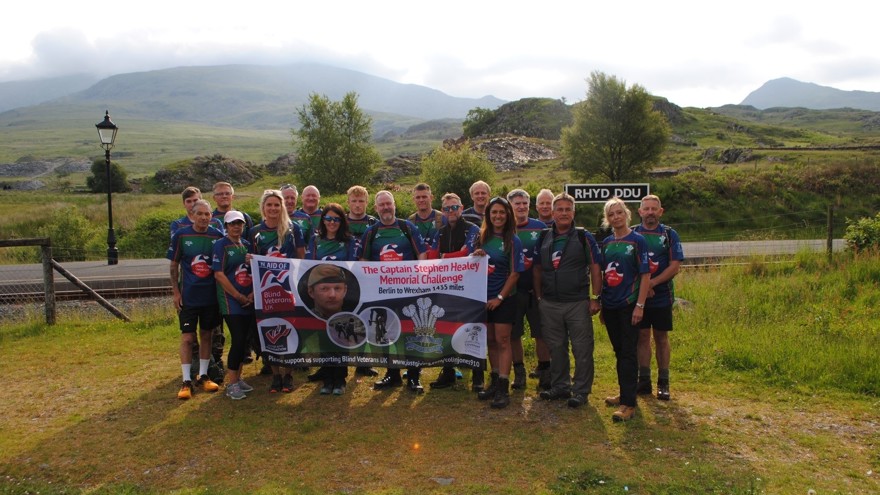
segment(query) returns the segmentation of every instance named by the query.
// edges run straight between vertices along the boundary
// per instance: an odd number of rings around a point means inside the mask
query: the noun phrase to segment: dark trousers
[[[616,356],[616,365],[620,395],[620,404],[628,406],[636,407],[636,400],[638,373],[637,347],[639,334],[639,329],[632,325],[631,319],[635,304],[623,308],[615,309],[602,308],[602,314],[609,338]]]
[[[223,315],[224,319],[229,329],[231,337],[231,343],[227,358],[227,365],[228,369],[237,371],[240,369],[246,350],[249,337],[251,333],[256,333],[256,321],[254,315]]]

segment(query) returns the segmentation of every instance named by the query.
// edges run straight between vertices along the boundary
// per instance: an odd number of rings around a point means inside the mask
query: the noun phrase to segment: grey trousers
[[[553,390],[569,391],[574,394],[589,395],[592,391],[594,376],[594,335],[588,300],[577,302],[558,302],[543,298],[540,303],[540,308],[543,336],[551,355],[550,373],[551,377],[551,386]],[[570,371],[569,344],[570,341],[575,368],[573,378]]]

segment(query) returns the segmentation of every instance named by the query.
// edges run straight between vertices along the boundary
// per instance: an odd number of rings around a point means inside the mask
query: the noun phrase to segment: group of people
[[[207,375],[212,345],[222,333],[220,314],[229,329],[231,343],[227,359],[226,394],[233,399],[243,399],[253,388],[241,379],[241,366],[248,358],[256,332],[248,254],[305,259],[359,260],[384,263],[465,256],[488,256],[491,269],[487,279],[486,296],[488,360],[491,370],[488,385],[479,369],[472,373],[471,388],[494,409],[508,407],[511,389],[525,389],[527,375],[538,379],[541,400],[565,400],[572,409],[584,405],[592,389],[594,373],[592,316],[598,314],[605,325],[615,354],[619,393],[604,400],[616,409],[612,416],[616,422],[633,418],[638,394],[652,394],[651,353],[653,339],[658,369],[657,398],[669,401],[670,332],[672,328],[673,280],[684,257],[678,233],[660,222],[663,212],[659,196],[644,196],[638,209],[642,222],[632,227],[632,212],[619,197],[605,202],[602,225],[611,233],[599,242],[591,232],[574,225],[575,199],[543,188],[535,199],[536,218],[530,217],[531,197],[524,189],[515,189],[503,197],[491,197],[490,185],[480,180],[469,189],[472,206],[465,209],[460,196],[448,192],[441,197],[441,211],[432,208],[434,197],[428,184],[419,184],[411,191],[416,210],[408,219],[397,218],[395,198],[389,191],[379,191],[374,198],[375,217],[366,213],[370,197],[362,185],[348,189],[348,211],[335,202],[320,206],[320,192],[311,184],[302,191],[302,207],[297,209],[297,187],[287,184],[276,190],[266,190],[260,198],[261,223],[255,225],[248,215],[233,208],[234,190],[225,181],[214,185],[215,210],[194,187],[182,192],[186,215],[172,222],[169,252],[174,304],[179,313],[181,335],[180,354],[183,382],[177,397],[190,399],[195,385],[210,393],[220,389]],[[377,391],[405,385],[416,394],[424,393],[419,366],[404,370],[389,368],[373,386]],[[320,394],[344,394],[347,375],[346,367],[322,367],[308,379],[323,382]],[[308,277],[309,295],[331,291],[326,299],[342,305],[340,293],[333,293],[334,274],[328,271]],[[290,392],[293,388],[292,370],[278,367],[263,370],[273,375],[270,392]],[[453,367],[444,367],[430,384],[432,389],[451,388],[462,375]],[[526,321],[535,342],[536,368],[526,371],[523,342]],[[192,365],[196,332],[202,344],[198,350],[199,369],[193,382]],[[375,369],[355,368],[358,375],[377,376]]]

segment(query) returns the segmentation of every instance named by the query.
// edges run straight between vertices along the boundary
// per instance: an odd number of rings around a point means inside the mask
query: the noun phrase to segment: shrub
[[[494,179],[495,171],[493,166],[484,153],[471,149],[468,142],[456,148],[439,147],[422,160],[422,180],[431,185],[437,204],[444,193],[451,192],[458,194],[461,198],[463,203],[467,204],[469,200],[469,188],[475,181],[482,180],[491,185]]]
[[[170,241],[169,225],[171,221],[177,218],[174,214],[165,212],[154,212],[145,215],[137,220],[135,226],[120,239],[119,246],[120,254],[128,258],[161,258],[165,257]]]
[[[880,212],[874,218],[864,217],[857,220],[853,220],[847,219],[847,227],[845,231],[844,237],[849,247],[855,251],[872,250],[880,249]]]
[[[39,229],[39,236],[51,238],[53,258],[60,262],[73,261],[84,261],[86,257],[88,244],[99,235],[98,231],[84,215],[75,207],[55,210],[48,223]]]

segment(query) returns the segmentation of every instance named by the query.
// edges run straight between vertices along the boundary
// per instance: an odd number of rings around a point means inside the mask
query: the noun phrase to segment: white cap
[[[245,222],[244,215],[239,211],[232,210],[225,213],[224,218],[224,223],[227,224],[237,221]]]

